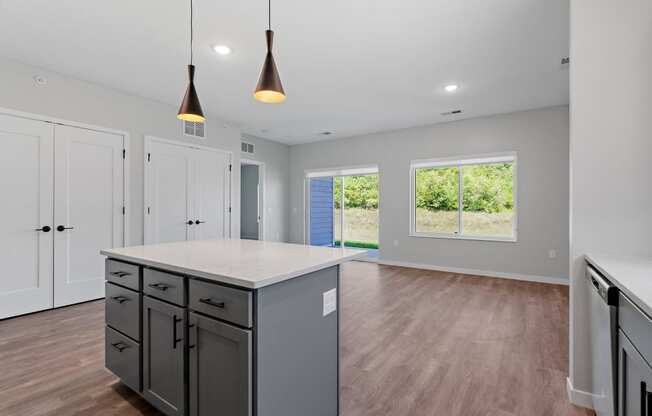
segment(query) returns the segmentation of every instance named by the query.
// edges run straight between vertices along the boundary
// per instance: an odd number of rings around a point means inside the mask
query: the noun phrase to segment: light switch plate
[[[323,293],[323,316],[326,316],[336,311],[337,309],[337,289],[335,288]]]

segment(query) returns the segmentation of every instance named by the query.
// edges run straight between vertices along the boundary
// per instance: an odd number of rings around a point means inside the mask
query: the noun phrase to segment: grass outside
[[[472,212],[463,212],[462,216],[464,235],[475,236],[508,237],[513,237],[513,212],[508,212],[494,213]],[[458,215],[457,211],[431,211],[424,209],[418,208],[416,215],[416,232],[431,233],[452,234],[458,231]]]
[[[348,208],[345,211],[345,220],[344,229],[345,245],[350,246],[349,243],[368,244],[378,244],[378,209]],[[464,234],[472,236],[513,237],[513,212],[507,212],[497,213],[463,212]],[[458,230],[457,223],[457,211],[431,211],[424,209],[417,209],[416,222],[416,232],[452,234]],[[340,234],[340,209],[335,209],[335,236],[338,241]]]
[[[378,209],[349,208],[345,208],[344,217],[344,234],[345,244],[348,245],[347,242],[352,242],[371,243],[378,244]],[[334,209],[335,237],[336,241],[340,239],[340,209]]]

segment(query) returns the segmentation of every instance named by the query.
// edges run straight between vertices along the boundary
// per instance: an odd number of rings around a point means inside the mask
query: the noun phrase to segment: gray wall
[[[571,0],[571,138],[570,142],[571,164],[571,276],[570,381],[576,390],[591,391],[590,344],[588,338],[588,295],[583,279],[584,253],[601,252],[619,255],[652,255],[652,119],[650,111],[652,103],[652,2],[648,0]]]
[[[243,141],[255,144],[255,154],[240,153],[242,158],[265,163],[264,184],[264,216],[265,240],[278,241],[289,241],[289,211],[288,207],[290,163],[289,156],[289,146],[251,136],[243,136]]]
[[[227,126],[223,122],[210,118],[207,122],[207,139],[194,139],[183,136],[180,123],[176,118],[178,108],[71,78],[38,68],[0,58],[0,107],[15,110],[126,131],[130,134],[131,144],[129,159],[130,178],[128,214],[132,225],[128,235],[130,245],[143,244],[143,137],[148,135],[232,151],[234,168],[232,178],[233,197],[232,202],[232,236],[239,236],[240,198],[240,153],[241,133],[239,129]],[[268,142],[258,147],[273,149],[264,152],[261,156],[272,155],[272,164],[280,163],[276,153],[287,154],[287,146]],[[286,204],[275,198],[270,198],[268,206],[274,213],[285,210]],[[40,87],[32,79],[37,74],[46,76],[48,84]],[[271,236],[279,235],[283,240],[283,232],[274,232]],[[287,159],[282,165],[287,169]],[[179,91],[180,100],[184,91]],[[281,221],[281,227],[287,223]],[[283,187],[276,186],[277,191]]]
[[[347,139],[300,145],[290,147],[291,183],[291,242],[304,242],[304,184],[305,170],[371,164],[379,165],[380,189],[380,233],[381,259],[453,268],[460,268],[547,277],[566,278],[568,274],[568,122],[568,107],[557,107],[547,109],[481,118],[430,126],[382,133]],[[418,159],[491,153],[506,151],[518,151],[518,243],[421,238],[409,237],[409,166],[411,160]],[[552,249],[557,250],[557,257],[551,260],[547,253]]]
[[[241,221],[240,234],[241,238],[254,239],[259,239],[259,226],[258,219],[259,199],[258,195],[259,175],[259,167],[256,165],[247,165],[243,164],[241,167]]]

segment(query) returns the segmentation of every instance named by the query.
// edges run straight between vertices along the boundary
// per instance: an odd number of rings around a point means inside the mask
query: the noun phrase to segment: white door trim
[[[196,149],[204,150],[217,153],[221,153],[227,155],[232,170],[233,162],[233,152],[217,148],[193,144],[175,140],[166,139],[151,135],[145,135],[144,140],[143,166],[144,172],[144,193],[143,216],[144,216],[143,227],[144,238],[146,238],[149,225],[148,214],[147,210],[151,205],[151,196],[149,193],[149,184],[150,178],[148,166],[148,156],[151,152],[151,145],[155,142]],[[228,206],[231,208],[228,214],[228,221],[226,221],[224,226],[228,229],[228,238],[232,238],[232,221],[233,181],[232,171],[228,171],[228,184],[229,188],[227,192],[228,202]]]
[[[123,187],[124,191],[123,200],[123,205],[125,209],[123,234],[125,247],[130,245],[130,227],[131,221],[130,202],[131,200],[129,192],[130,188],[130,157],[132,148],[131,143],[131,137],[129,132],[122,130],[70,120],[35,113],[27,112],[1,107],[0,108],[0,114],[23,118],[32,120],[45,122],[90,130],[118,135],[122,135],[124,144],[125,154],[123,161]]]
[[[267,207],[266,202],[266,172],[265,163],[251,159],[243,159],[241,161],[241,165],[254,165],[259,167],[259,188],[258,195],[259,199],[258,203],[259,213],[259,219],[258,230],[259,240],[262,241],[266,239],[265,226],[265,215]]]

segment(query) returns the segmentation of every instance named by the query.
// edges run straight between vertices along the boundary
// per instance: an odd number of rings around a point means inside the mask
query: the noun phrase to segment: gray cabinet
[[[146,268],[143,273],[143,290],[146,295],[172,303],[181,306],[186,306],[185,295],[186,292],[185,287],[185,277],[172,274],[157,270]]]
[[[141,346],[130,338],[107,326],[105,329],[105,366],[122,380],[123,383],[136,391],[141,391]]]
[[[149,297],[144,295],[143,300],[143,396],[162,411],[169,416],[183,416],[185,412],[186,397],[184,379],[186,361],[185,356],[184,329],[186,325],[185,309]]]
[[[191,312],[189,316],[189,415],[194,416],[250,416],[252,412],[252,335],[250,330],[243,329]]]
[[[622,330],[619,333],[619,416],[643,416],[652,415],[652,369],[636,349]]]
[[[121,379],[123,383],[141,394],[143,398],[168,416],[337,416],[339,403],[339,312],[324,315],[322,298],[326,292],[339,290],[338,266],[309,273],[283,282],[257,289],[241,288],[212,281],[108,258],[106,265],[106,367]]]
[[[136,341],[140,341],[141,337],[141,321],[140,317],[141,309],[141,293],[107,282],[106,284],[105,319],[106,324],[112,328],[126,335]]]

